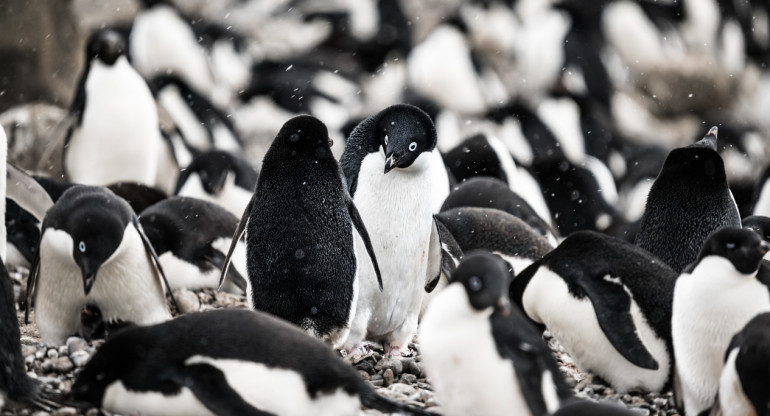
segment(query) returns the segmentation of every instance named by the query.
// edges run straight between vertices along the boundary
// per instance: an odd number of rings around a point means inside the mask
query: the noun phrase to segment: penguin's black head
[[[317,158],[325,156],[329,156],[333,157],[331,150],[332,141],[329,137],[327,128],[323,122],[313,116],[305,115],[301,115],[288,120],[282,127],[274,140],[274,144],[290,151],[290,155],[294,156],[302,154],[313,154]]]
[[[733,227],[725,227],[711,233],[707,238],[702,247],[696,263],[706,256],[714,255],[723,257],[728,259],[739,272],[745,274],[756,272],[760,265],[763,257],[770,249],[770,243],[766,242],[755,232],[749,229]]]
[[[726,181],[726,177],[724,163],[717,150],[717,127],[712,127],[704,137],[691,145],[674,149],[670,152],[665,161],[660,175],[667,173],[673,177],[684,177],[696,179],[702,179],[710,181]]]
[[[742,223],[743,228],[749,229],[756,232],[764,241],[770,242],[770,217],[756,215],[743,218]]]
[[[473,308],[480,311],[492,307],[506,316],[510,311],[510,304],[506,293],[507,288],[513,277],[512,267],[508,263],[498,256],[485,251],[472,251],[465,255],[452,276],[452,283],[458,283],[463,285]]]
[[[97,58],[101,61],[108,65],[113,65],[118,58],[126,53],[126,42],[124,37],[119,33],[113,30],[100,30],[91,35],[87,45],[86,56],[86,61],[90,62]]]
[[[379,113],[377,117],[376,132],[379,143],[383,149],[386,157],[384,172],[387,173],[395,168],[405,168],[410,167],[421,153],[431,151],[436,147],[437,137],[435,126],[429,116],[423,111],[415,106],[404,104],[398,104],[387,108]]]

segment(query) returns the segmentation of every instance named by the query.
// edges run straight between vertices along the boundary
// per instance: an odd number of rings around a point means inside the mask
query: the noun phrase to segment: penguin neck
[[[490,307],[482,310],[478,310],[472,307],[464,287],[458,283],[450,284],[438,295],[431,301],[430,308],[426,313],[425,320],[429,320],[441,325],[456,325],[462,322],[469,322],[488,321],[493,312],[493,308]]]
[[[698,264],[694,267],[691,274],[704,281],[708,281],[710,286],[718,285],[720,287],[726,289],[742,287],[747,284],[759,283],[756,279],[758,269],[749,273],[740,273],[727,258],[716,255],[707,255],[699,260]]]

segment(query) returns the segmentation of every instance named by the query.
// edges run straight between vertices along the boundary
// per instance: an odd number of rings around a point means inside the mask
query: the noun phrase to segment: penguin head
[[[671,177],[685,177],[710,181],[726,181],[726,175],[724,166],[724,162],[717,150],[717,127],[712,127],[704,137],[696,142],[687,146],[674,149],[670,152],[665,161],[659,176],[666,174],[671,175]]]
[[[120,56],[124,55],[127,49],[125,38],[119,33],[113,30],[100,30],[91,35],[87,44],[86,55],[86,61],[91,63],[94,59],[98,59],[105,64],[110,66],[114,64]]]
[[[705,257],[710,256],[719,256],[728,259],[740,273],[745,274],[756,272],[760,265],[763,257],[770,249],[770,243],[764,240],[755,232],[749,229],[733,227],[724,227],[713,232],[708,236],[703,245],[697,260],[696,264]]]
[[[329,138],[327,126],[318,119],[309,115],[301,115],[292,118],[285,123],[279,131],[272,145],[289,151],[291,156],[306,155],[311,155],[319,158],[325,156],[333,156],[331,152],[331,146],[334,142]]]
[[[375,131],[380,145],[384,152],[386,159],[384,169],[385,174],[396,168],[407,168],[413,165],[418,156],[424,152],[430,152],[436,147],[437,135],[435,127],[428,114],[413,105],[399,104],[387,108],[379,113]]]
[[[506,316],[510,313],[510,303],[506,294],[508,285],[513,277],[512,268],[508,263],[498,256],[486,251],[472,251],[464,256],[451,278],[453,284],[459,284],[463,285],[471,305],[476,311],[482,311],[491,307]]]
[[[742,219],[742,224],[743,228],[749,229],[755,232],[765,241],[770,242],[770,217],[763,216],[759,215],[753,215]]]

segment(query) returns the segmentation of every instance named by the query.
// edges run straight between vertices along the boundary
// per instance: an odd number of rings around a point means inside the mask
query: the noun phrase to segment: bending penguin
[[[256,190],[236,230],[225,264],[229,264],[235,244],[246,230],[249,289],[247,299],[251,308],[274,314],[337,346],[345,341],[356,306],[357,288],[364,285],[360,276],[382,284],[378,265],[366,228],[347,191],[344,177],[331,151],[327,128],[321,121],[311,116],[297,116],[287,121],[278,133],[264,158]],[[371,263],[360,266],[356,256],[363,256],[364,249],[356,250],[354,243],[354,226],[363,240]],[[227,265],[223,270],[221,282],[227,270]],[[367,274],[368,268],[372,268],[373,274]]]
[[[182,315],[173,320],[155,326],[130,328],[115,334],[97,350],[78,377],[72,388],[72,398],[113,412],[125,414],[204,415],[254,415],[339,416],[359,414],[361,405],[389,413],[398,412],[419,415],[433,414],[421,409],[396,402],[379,395],[363,380],[349,364],[339,359],[329,347],[282,320],[264,313],[247,310],[223,309]]]
[[[119,321],[143,325],[159,323],[171,318],[164,291],[168,286],[153,248],[144,234],[136,216],[127,202],[104,187],[77,185],[66,190],[46,214],[42,226],[40,245],[30,273],[27,290],[27,309],[34,298],[35,318],[43,343],[59,344],[81,329],[81,312],[85,307],[94,306],[100,309],[104,321],[112,323]]]
[[[359,257],[359,267],[364,275],[359,281],[359,295],[354,318],[345,350],[354,356],[360,353],[359,347],[364,339],[381,342],[387,356],[406,351],[409,342],[417,330],[418,317],[424,294],[422,287],[440,273],[441,253],[440,241],[432,216],[440,207],[449,190],[449,179],[437,147],[436,130],[430,117],[423,111],[411,105],[399,104],[387,108],[359,123],[351,133],[340,161],[353,199],[371,233],[372,243],[380,261],[385,286],[382,294],[374,284],[368,260],[364,257]],[[356,240],[357,247],[361,247],[361,241]]]

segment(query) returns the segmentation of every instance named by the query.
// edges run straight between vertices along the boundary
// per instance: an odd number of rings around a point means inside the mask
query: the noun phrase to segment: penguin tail
[[[378,394],[367,385],[367,388],[363,389],[360,394],[361,401],[364,407],[374,409],[386,413],[393,413],[411,415],[432,416],[436,416],[437,413],[430,412],[418,407],[398,402]]]

